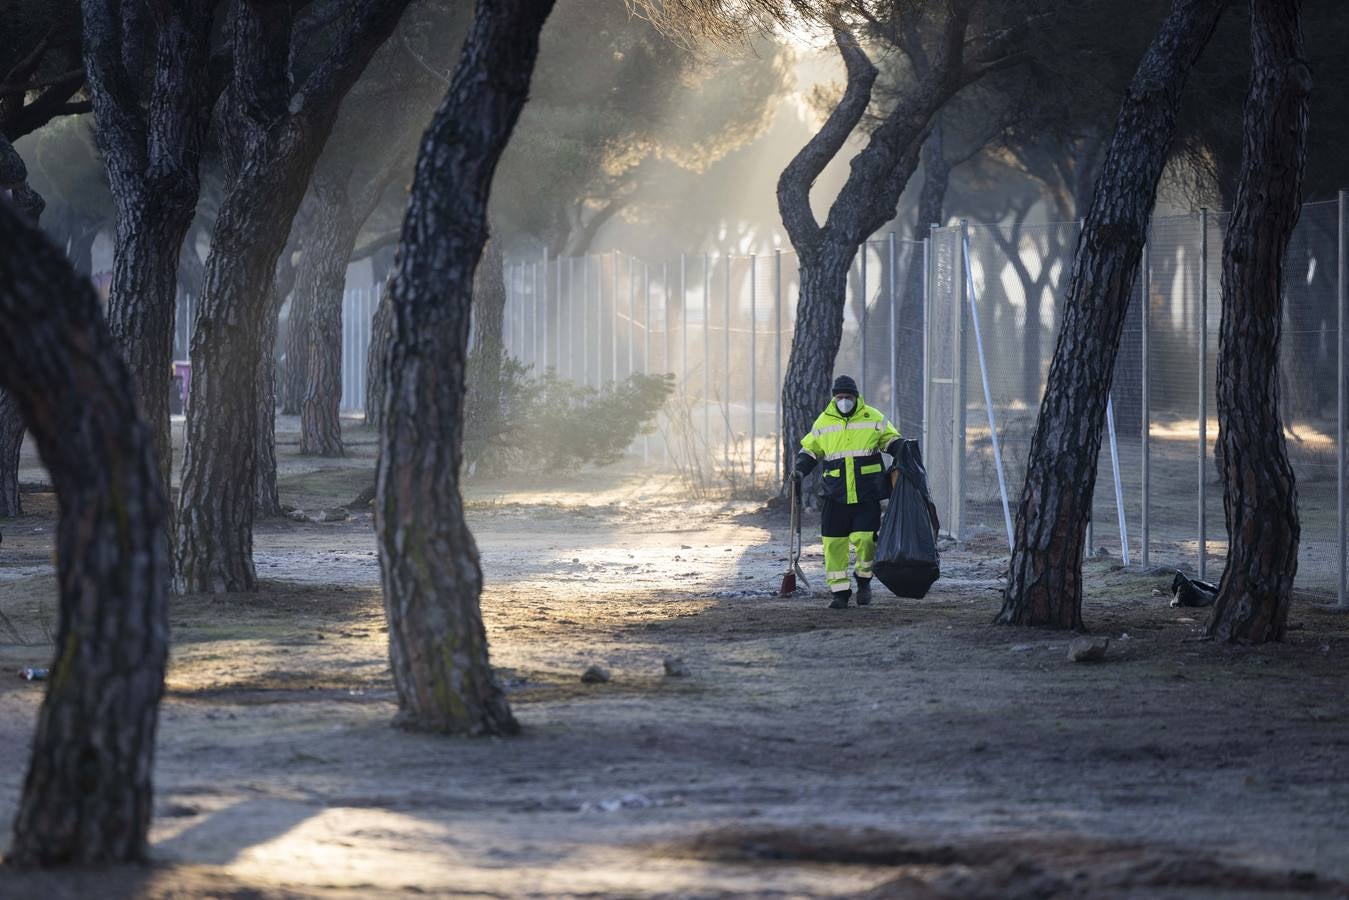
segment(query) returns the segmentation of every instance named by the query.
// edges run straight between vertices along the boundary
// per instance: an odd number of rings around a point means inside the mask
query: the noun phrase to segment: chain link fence
[[[935,227],[923,242],[887,236],[865,242],[850,272],[843,313],[843,337],[834,372],[854,374],[868,403],[887,413],[904,435],[920,439],[943,527],[964,540],[985,530],[1005,535],[1021,486],[1081,227],[1076,223]],[[506,352],[526,365],[599,390],[634,374],[672,373],[677,389],[656,436],[641,438],[630,451],[652,462],[669,461],[674,432],[738,486],[762,490],[776,485],[783,470],[780,391],[793,336],[799,280],[796,254],[786,251],[760,255],[690,254],[648,260],[619,253],[507,262]],[[1214,581],[1227,552],[1221,488],[1214,452],[1218,433],[1216,401],[1222,242],[1227,214],[1199,213],[1153,219],[1121,339],[1094,497],[1089,547],[1142,566],[1178,568]],[[1343,199],[1304,206],[1287,254],[1280,400],[1302,524],[1298,585],[1302,589],[1345,597],[1345,243]],[[348,290],[344,299],[342,410],[361,412],[371,321],[378,296],[376,287]],[[187,360],[194,298],[179,298],[174,358]]]
[[[1221,485],[1215,454],[1217,437],[1216,376],[1221,305],[1221,248],[1228,215],[1204,213],[1154,219],[1121,340],[1094,495],[1089,547],[1146,567],[1177,568],[1211,580],[1220,579],[1227,548]],[[968,226],[969,271],[959,272],[961,228],[934,231],[935,285],[929,297],[934,366],[929,379],[929,416],[938,421],[931,466],[954,529],[965,538],[981,529],[1006,530],[995,447],[1000,448],[1009,503],[1017,502],[1078,238],[1079,225],[1072,223],[1014,227]],[[1302,590],[1345,597],[1343,239],[1337,202],[1306,204],[1288,252],[1281,357],[1280,400],[1289,455],[1297,481],[1302,528],[1298,583]],[[974,294],[975,303],[956,304],[961,283]],[[990,387],[987,401],[979,385],[985,377]],[[975,346],[976,321],[983,348]]]
[[[904,434],[922,441],[934,497],[945,527],[964,540],[985,530],[1006,534],[1022,482],[1081,227],[1076,223],[933,228],[925,242],[887,236],[866,242],[851,271],[844,307],[843,339],[834,373],[854,373],[868,402],[887,413]],[[597,388],[635,373],[672,372],[685,421],[713,457],[740,466],[751,484],[769,488],[782,472],[779,390],[791,343],[798,286],[798,262],[791,251],[759,255],[686,255],[651,261],[615,253],[507,263],[507,352],[527,364]],[[1222,237],[1229,216],[1202,212],[1154,219],[1121,340],[1094,494],[1090,547],[1140,566],[1178,568],[1215,581],[1220,576],[1226,548],[1221,485],[1214,457]],[[1281,401],[1303,525],[1299,588],[1344,596],[1342,233],[1338,203],[1306,204],[1289,248],[1282,350]],[[647,439],[633,448],[648,457],[666,452]]]

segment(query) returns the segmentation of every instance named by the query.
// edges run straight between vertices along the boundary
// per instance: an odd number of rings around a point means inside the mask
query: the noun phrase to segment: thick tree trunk
[[[252,551],[252,531],[256,494],[259,401],[257,386],[273,299],[272,280],[276,259],[299,198],[291,187],[292,206],[278,208],[278,194],[283,200],[287,186],[274,184],[274,192],[262,198],[240,189],[225,198],[216,225],[192,344],[193,382],[187,417],[178,528],[177,588],[184,592],[248,591],[256,588]]]
[[[168,559],[163,526],[165,505],[151,432],[139,418],[131,375],[107,326],[92,287],[75,273],[59,251],[0,202],[0,378],[21,407],[59,496],[60,510],[56,547],[60,608],[51,678],[41,708],[8,860],[17,865],[100,864],[144,859],[151,815],[154,744],[166,660]]]
[[[370,341],[367,353],[366,369],[365,426],[378,429],[382,427],[388,360],[393,332],[393,316],[391,291],[393,274],[384,281],[379,302],[372,320]]]
[[[474,274],[486,237],[487,202],[493,172],[527,97],[541,27],[553,4],[550,0],[480,1],[450,88],[423,139],[403,229],[398,272],[392,283],[394,326],[387,368],[388,384],[377,476],[376,524],[389,628],[391,665],[399,697],[398,725],[444,733],[509,734],[519,729],[491,668],[479,604],[482,579],[475,543],[465,521],[459,484],[462,455],[464,384]]]
[[[783,170],[777,185],[779,212],[802,267],[800,305],[782,396],[784,415],[784,488],[801,439],[828,398],[829,381],[839,344],[848,271],[862,243],[893,216],[899,197],[918,165],[921,149],[929,134],[932,118],[962,85],[980,76],[966,70],[963,54],[971,9],[965,4],[935,5],[906,18],[904,42],[911,45],[910,60],[919,74],[872,133],[865,148],[851,161],[849,176],[832,205],[822,227],[811,209],[810,190],[818,176],[839,152],[866,111],[877,71],[850,33],[835,30],[835,39],[848,74],[843,96],[822,127]]]
[[[312,296],[309,291],[297,290],[291,300],[285,337],[285,362],[283,373],[282,388],[279,393],[280,410],[283,415],[299,415],[303,406],[308,382],[308,365],[310,324]],[[302,258],[301,267],[306,266],[307,260]]]
[[[1207,43],[1226,4],[1223,0],[1177,0],[1142,60],[1123,103],[1108,155],[1081,235],[1065,303],[1065,313],[1031,445],[1027,475],[1016,514],[1014,549],[999,623],[1081,629],[1081,560],[1095,482],[1102,425],[1121,334],[1158,183],[1168,154],[1186,76]]]
[[[169,493],[172,458],[169,397],[180,253],[197,204],[200,185],[198,163],[209,115],[207,68],[213,4],[210,0],[194,0],[168,9],[146,48],[150,10],[134,0],[120,13],[99,0],[84,0],[85,60],[96,119],[99,146],[107,165],[116,218],[114,261],[106,320],[133,371],[139,407],[152,429],[166,497]],[[155,72],[147,96],[141,97],[140,72],[127,71],[127,62],[152,52]]]
[[[264,315],[262,324],[261,347],[255,379],[256,398],[255,449],[257,461],[254,489],[254,516],[259,519],[276,517],[282,514],[278,488],[275,432],[277,409],[277,369],[275,351],[279,315],[285,296],[278,279],[273,282],[271,303]]]
[[[121,196],[114,193],[119,209],[112,284],[107,310],[108,326],[123,348],[123,353],[134,374],[139,409],[151,427],[166,495],[170,485],[172,454],[169,401],[176,308],[176,280],[181,243],[192,218],[197,193],[172,206],[134,191]]]
[[[22,503],[19,488],[19,474],[20,456],[25,430],[23,419],[17,401],[8,391],[0,389],[0,518],[12,518],[22,515]]]
[[[307,361],[305,367],[307,381],[301,413],[300,454],[334,457],[343,455],[340,415],[342,361],[342,317],[346,270],[355,244],[358,227],[345,184],[349,172],[335,178],[315,178],[313,190],[317,201],[317,213],[301,264],[296,293],[309,298],[301,303],[308,309]]]
[[[193,341],[193,397],[188,410],[177,538],[177,587],[182,591],[250,591],[257,587],[252,551],[256,469],[257,380],[276,264],[315,163],[332,128],[339,103],[384,38],[391,32],[408,0],[367,0],[354,4],[346,30],[300,91],[289,91],[286,70],[290,55],[291,6],[243,0],[233,6],[234,64],[226,154],[230,176],[215,226]]]
[[[506,294],[503,269],[503,257],[496,241],[489,239],[485,246],[475,274],[473,301],[473,339],[468,359],[465,406],[466,433],[464,442],[466,459],[481,462],[498,435],[503,393],[502,377],[505,358],[503,331]]]
[[[1301,184],[1305,165],[1311,76],[1303,55],[1299,0],[1251,0],[1252,80],[1244,114],[1243,166],[1234,208],[1224,239],[1221,331],[1217,391],[1225,517],[1229,539],[1227,562],[1208,632],[1225,641],[1262,642],[1283,639],[1298,560],[1300,530],[1294,474],[1289,463],[1281,418],[1278,371],[1285,254],[1299,214]]]
[[[822,254],[819,259],[802,260],[799,278],[800,292],[795,325],[795,337],[792,343],[782,389],[784,416],[784,478],[794,467],[801,438],[809,432],[818,414],[829,402],[834,365],[842,338],[844,296],[852,260],[845,250],[837,254]],[[806,484],[805,497],[814,498],[813,486],[820,470],[816,469]]]
[[[297,267],[292,264],[295,249],[308,233],[314,218],[314,208],[303,203],[291,229],[291,236],[278,261],[272,287],[273,294],[264,320],[261,341],[262,350],[256,375],[257,415],[255,426],[257,463],[254,491],[254,513],[256,518],[272,518],[282,515],[278,484],[276,446],[277,394],[278,377],[277,340],[280,312],[288,297],[293,298],[297,280]]]

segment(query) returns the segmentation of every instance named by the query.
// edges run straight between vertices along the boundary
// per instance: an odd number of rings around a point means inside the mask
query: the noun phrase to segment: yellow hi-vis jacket
[[[844,417],[838,410],[833,400],[815,421],[811,431],[802,438],[800,453],[813,461],[799,467],[808,473],[817,462],[822,465],[819,494],[821,498],[832,502],[851,504],[884,499],[890,492],[881,452],[901,437],[898,431],[878,410],[865,404],[859,395],[856,408],[850,416]]]

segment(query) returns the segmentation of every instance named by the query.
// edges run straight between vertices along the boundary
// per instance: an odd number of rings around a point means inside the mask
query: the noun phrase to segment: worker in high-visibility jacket
[[[881,412],[863,402],[854,379],[843,374],[833,382],[831,402],[803,438],[793,474],[799,494],[800,480],[822,464],[819,494],[821,501],[821,527],[827,583],[832,593],[829,609],[845,609],[852,597],[848,567],[851,548],[856,554],[857,606],[867,606],[872,600],[871,581],[876,548],[875,538],[881,519],[881,500],[889,496],[890,488],[881,453],[899,450],[900,434]]]

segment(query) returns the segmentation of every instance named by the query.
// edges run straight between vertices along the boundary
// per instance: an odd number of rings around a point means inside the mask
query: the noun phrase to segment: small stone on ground
[[[608,683],[611,679],[610,673],[604,668],[598,665],[591,665],[581,674],[581,681],[584,683]]]
[[[1104,659],[1111,639],[1104,638],[1079,638],[1072,641],[1068,649],[1068,660],[1074,662],[1097,662]]]

